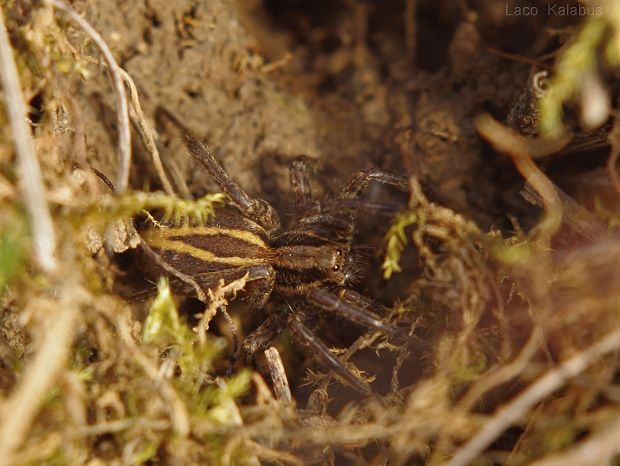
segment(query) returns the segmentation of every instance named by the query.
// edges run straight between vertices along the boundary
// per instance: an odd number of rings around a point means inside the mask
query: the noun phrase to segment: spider
[[[139,254],[138,266],[151,275],[171,274],[172,269],[190,277],[204,289],[215,286],[222,279],[227,281],[247,276],[244,298],[252,309],[261,309],[273,295],[280,299],[280,309],[272,314],[255,330],[244,339],[241,350],[244,361],[250,364],[254,354],[264,349],[287,327],[298,342],[314,351],[339,378],[363,394],[372,393],[369,385],[350,372],[345,366],[310,329],[308,324],[316,318],[317,313],[333,313],[366,328],[397,338],[402,336],[401,329],[383,321],[371,310],[372,300],[346,287],[354,282],[360,271],[360,266],[353,242],[355,231],[355,210],[393,214],[392,207],[363,200],[360,195],[372,180],[406,190],[408,182],[405,178],[380,169],[369,169],[356,173],[335,198],[317,201],[312,198],[307,160],[299,157],[291,165],[289,175],[295,203],[296,217],[289,228],[283,230],[277,211],[264,200],[250,197],[228,174],[205,146],[195,138],[187,136],[186,143],[190,156],[206,169],[229,199],[231,204],[217,209],[204,225],[188,225],[158,230],[151,229],[140,233],[150,249],[158,254],[161,261],[155,264],[145,253]],[[177,291],[189,291],[186,286],[176,280]]]

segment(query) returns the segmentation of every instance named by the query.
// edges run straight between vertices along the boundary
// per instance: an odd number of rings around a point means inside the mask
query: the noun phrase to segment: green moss
[[[161,223],[172,223],[177,226],[191,223],[204,224],[210,215],[214,215],[214,209],[225,201],[225,195],[221,193],[208,194],[196,200],[187,200],[161,193],[154,193],[135,191],[116,196],[106,196],[95,204],[89,204],[71,213],[69,217],[73,224],[78,225],[88,224],[97,227],[104,227],[116,220],[122,220],[132,218],[143,211],[156,225],[161,226],[158,220],[150,216],[150,212],[156,211],[161,212]]]
[[[395,219],[391,227],[386,236],[387,245],[385,258],[382,267],[385,279],[391,278],[392,274],[396,272],[401,272],[401,268],[399,262],[404,248],[407,242],[406,228],[420,221],[420,216],[415,212],[409,210],[398,215]]]
[[[562,113],[562,107],[577,95],[583,83],[584,76],[591,73],[598,74],[598,67],[599,51],[603,49],[606,64],[611,67],[617,66],[620,62],[619,40],[620,34],[620,19],[615,17],[620,14],[619,8],[607,9],[606,14],[590,16],[584,23],[575,37],[562,52],[556,61],[554,74],[549,83],[549,88],[539,103],[540,117],[540,128],[543,135],[553,136],[563,132]]]
[[[7,218],[0,228],[0,295],[18,274],[22,268],[26,257],[27,243],[27,238],[25,220],[23,216],[17,212],[13,212]]]
[[[140,465],[145,463],[153,458],[157,452],[159,445],[156,443],[147,443],[144,447],[133,456],[132,461],[134,465]]]
[[[201,343],[194,332],[179,317],[175,302],[172,298],[167,280],[162,279],[158,286],[158,293],[152,305],[143,330],[143,340],[145,344],[155,344],[160,347],[165,347],[169,350],[174,349],[178,352],[177,363],[181,374],[172,381],[185,401],[191,416],[224,425],[229,425],[239,418],[238,411],[234,400],[248,391],[251,379],[251,372],[246,370],[241,371],[226,379],[197,390],[197,379],[218,357],[225,345],[224,339],[209,337],[205,343]]]

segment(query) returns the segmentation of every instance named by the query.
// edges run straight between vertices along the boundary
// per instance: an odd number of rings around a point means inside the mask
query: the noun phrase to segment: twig
[[[26,124],[27,113],[16,67],[4,20],[4,14],[0,5],[0,74],[9,117],[13,133],[17,155],[23,192],[32,228],[35,256],[38,263],[45,272],[53,272],[57,267],[55,256],[56,241],[54,228],[45,196],[41,172],[30,130]]]
[[[283,57],[277,60],[262,66],[259,70],[263,73],[269,73],[273,72],[278,69],[282,68],[289,64],[293,60],[293,56],[290,52],[286,52]]]
[[[69,350],[73,342],[74,329],[79,313],[79,307],[75,299],[76,293],[76,287],[66,283],[63,289],[63,298],[60,303],[56,303],[53,314],[48,315],[49,326],[43,334],[43,338],[39,350],[27,368],[19,384],[1,407],[3,421],[0,427],[0,457],[4,465],[12,464],[16,450],[23,442],[33,421],[37,415],[40,407],[59,374],[65,366]]]
[[[117,193],[122,193],[127,189],[129,178],[129,173],[131,161],[131,139],[128,107],[125,89],[119,67],[106,43],[97,31],[91,26],[89,22],[85,19],[70,6],[62,0],[46,0],[46,3],[51,5],[65,12],[71,19],[77,23],[80,27],[93,41],[101,51],[107,63],[112,76],[116,93],[118,129],[119,159],[119,169],[115,186]]]
[[[510,402],[499,409],[496,413],[471,440],[458,450],[451,460],[447,464],[447,466],[465,466],[475,459],[499,437],[509,426],[516,422],[535,404],[552,393],[568,380],[582,372],[599,358],[608,353],[620,349],[620,330],[615,330],[587,349],[578,353],[541,377]]]
[[[278,351],[275,347],[270,347],[264,352],[268,365],[273,384],[276,397],[279,401],[286,403],[292,403],[292,397],[288,380],[284,368],[282,360]]]
[[[138,129],[143,142],[147,150],[151,155],[155,168],[163,187],[167,194],[174,195],[175,192],[165,172],[160,156],[159,152],[155,143],[151,129],[148,125],[140,104],[138,93],[134,82],[127,72],[119,67],[121,76],[129,88],[130,98],[135,115],[133,115],[132,122]]]
[[[91,167],[91,169],[96,176],[113,192],[114,190],[114,186],[113,184],[105,174],[96,168],[95,167]]]
[[[136,418],[122,418],[116,420],[98,423],[98,424],[84,426],[76,430],[73,434],[75,437],[98,436],[109,433],[115,433],[124,431],[137,426],[143,429],[162,431],[169,429],[170,423],[166,420],[148,420]]]
[[[207,308],[201,317],[197,327],[193,329],[198,333],[199,341],[202,346],[206,343],[206,333],[209,327],[210,322],[218,310],[223,314],[229,326],[233,339],[233,360],[239,346],[239,337],[236,325],[226,309],[228,302],[226,297],[231,295],[235,297],[237,292],[243,289],[246,285],[249,274],[247,272],[244,276],[232,281],[225,285],[222,278],[215,289],[216,290],[208,289],[210,301]]]
[[[527,342],[517,357],[510,363],[486,374],[469,389],[458,403],[456,409],[465,412],[469,411],[476,402],[481,399],[483,395],[499,385],[506,383],[521,374],[529,363],[540,347],[543,335],[540,327],[535,327]]]
[[[238,351],[240,347],[240,339],[236,323],[232,318],[228,312],[225,306],[219,308],[227,323],[229,327],[231,334],[233,342],[233,349],[231,354],[229,357],[229,366],[226,375],[231,376],[236,362],[237,356]]]
[[[245,440],[245,443],[249,450],[258,457],[270,463],[280,464],[282,463],[295,466],[303,466],[305,463],[291,453],[283,451],[279,451],[268,448],[252,440]]]
[[[528,466],[562,466],[570,464],[583,466],[588,465],[596,466],[594,465],[612,464],[611,459],[620,453],[620,444],[617,439],[620,438],[620,419],[617,418],[599,432],[592,434],[587,438],[576,445],[564,451],[532,463]]]
[[[558,230],[562,220],[562,203],[553,183],[547,177],[534,163],[529,153],[527,140],[522,136],[498,122],[488,114],[477,115],[475,122],[476,128],[481,135],[499,151],[509,155],[516,167],[525,179],[540,196],[545,209],[545,219],[538,225],[543,241],[548,242],[553,234]]]
[[[489,46],[485,48],[490,54],[509,60],[516,62],[528,64],[538,67],[549,68],[551,67],[543,62],[552,58],[558,53],[556,52],[546,54],[536,58],[528,57],[523,55],[515,54],[503,51],[493,47]]]

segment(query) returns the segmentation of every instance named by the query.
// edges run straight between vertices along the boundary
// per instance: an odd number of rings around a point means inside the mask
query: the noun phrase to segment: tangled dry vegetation
[[[464,206],[462,192],[450,186],[448,173],[434,173],[410,157],[414,148],[442,151],[453,134],[444,119],[447,100],[436,97],[438,142],[433,146],[418,138],[424,132],[425,98],[419,98],[417,114],[398,98],[392,98],[398,121],[367,140],[391,139],[410,175],[410,198],[386,233],[382,273],[376,260],[366,287],[396,281],[402,293],[390,295],[385,317],[407,329],[426,344],[393,344],[379,334],[359,334],[359,328],[338,336],[339,356],[376,388],[377,396],[359,399],[297,351],[284,334],[259,368],[238,367],[231,376],[225,376],[231,336],[216,318],[243,288],[243,279],[205,291],[206,307],[196,316],[183,311],[162,279],[156,296],[135,302],[124,293],[137,290],[125,257],[140,240],[129,222],[133,217],[159,211],[179,222],[204,219],[224,197],[213,193],[191,202],[189,194],[201,191],[183,180],[185,162],[167,163],[159,151],[173,152],[161,126],[155,131],[153,105],[144,113],[132,77],[114,60],[117,53],[97,32],[70,4],[60,0],[37,2],[3,0],[0,27],[0,62],[4,102],[0,143],[0,456],[3,464],[429,464],[612,464],[620,455],[620,367],[620,312],[618,215],[608,198],[578,204],[539,168],[552,155],[592,149],[603,139],[613,197],[620,196],[616,164],[620,148],[620,124],[615,118],[613,76],[620,63],[620,8],[616,2],[582,2],[590,8],[605,7],[604,15],[591,15],[572,26],[553,55],[549,79],[534,73],[534,128],[513,124],[525,119],[527,105],[516,105],[504,123],[479,110],[467,123],[480,135],[455,144],[460,150],[493,151],[492,157],[510,159],[525,183],[523,195],[533,206],[523,218],[505,209],[499,216],[512,218],[510,227],[498,226]],[[261,87],[267,100],[286,101],[281,111],[305,115],[299,100],[289,100],[264,77],[288,63],[290,56],[265,64],[256,51],[233,59],[231,69]],[[200,14],[176,19],[177,33],[188,51],[198,39]],[[402,1],[406,46],[415,51],[417,32],[416,1]],[[369,7],[365,2],[342,2],[355,13],[352,24],[358,38],[368,33]],[[346,44],[358,69],[371,70],[370,52],[355,41]],[[461,41],[486,19],[472,8],[455,34]],[[223,3],[211,1],[219,13],[212,30],[226,28]],[[85,95],[95,93],[100,104],[98,117],[88,111]],[[112,175],[112,191],[91,171],[91,166]],[[93,133],[90,119],[110,129],[107,137]],[[242,312],[235,322],[243,332],[252,323]],[[241,87],[235,99],[254,98],[259,94]],[[583,175],[594,187],[608,176]],[[133,190],[148,181],[162,191]],[[417,81],[420,92],[445,92]],[[341,69],[341,53],[324,67]],[[465,163],[454,170],[475,171],[475,163]],[[282,157],[300,152],[293,141]],[[216,140],[224,134],[216,126],[209,137]],[[275,147],[288,136],[266,140]],[[144,175],[130,180],[130,172],[143,170]],[[452,62],[451,72],[458,76],[459,63]],[[381,92],[396,96],[387,84]],[[144,155],[131,161],[131,151]]]

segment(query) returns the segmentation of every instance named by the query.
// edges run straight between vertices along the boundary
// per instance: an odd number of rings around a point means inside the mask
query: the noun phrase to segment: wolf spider
[[[230,280],[246,276],[245,299],[252,308],[262,308],[273,293],[286,303],[243,340],[241,348],[244,361],[250,363],[254,354],[262,350],[287,326],[298,343],[312,349],[335,374],[363,394],[371,393],[370,387],[348,370],[345,366],[310,329],[306,324],[316,318],[317,311],[336,314],[356,324],[392,337],[403,337],[401,329],[382,321],[378,315],[371,311],[372,301],[347,287],[361,271],[353,240],[355,229],[354,211],[395,213],[390,206],[366,201],[359,197],[372,180],[406,190],[408,182],[405,178],[383,170],[369,169],[357,173],[342,189],[334,199],[315,201],[312,196],[307,165],[301,157],[290,166],[290,180],[294,197],[296,218],[290,228],[283,230],[277,212],[264,200],[250,197],[228,174],[204,145],[192,137],[188,137],[186,142],[190,155],[208,171],[233,205],[220,208],[203,226],[183,227],[142,233],[145,241],[169,266],[195,280],[203,288],[211,288],[221,279]],[[141,268],[147,271],[170,274],[169,267],[164,270],[143,259]]]

